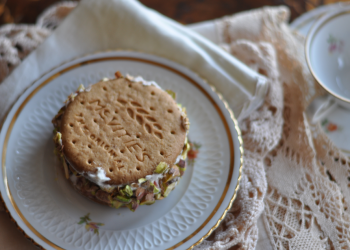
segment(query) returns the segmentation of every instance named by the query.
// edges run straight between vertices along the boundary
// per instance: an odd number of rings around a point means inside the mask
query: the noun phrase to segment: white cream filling
[[[183,149],[180,154],[176,159],[175,164],[179,162],[181,161],[179,160],[184,160],[182,156]]]
[[[104,184],[104,182],[111,180],[110,178],[106,176],[106,173],[102,167],[97,167],[97,172],[95,173],[87,172],[87,174],[86,178],[97,185],[102,189],[107,191],[107,190],[111,192],[114,188],[119,187],[123,187],[127,185],[127,184],[114,185]],[[164,173],[166,173],[170,168],[168,167],[166,171],[162,174],[159,174],[155,173],[151,175],[148,175],[144,178],[152,183],[156,182],[159,188],[159,180],[163,178],[164,177]],[[181,160],[183,160],[182,155],[182,150],[180,154],[177,158],[175,162],[173,165],[178,163]],[[75,185],[77,178],[73,173],[70,177],[71,180]],[[69,162],[69,165],[78,173],[83,176],[84,176],[84,172],[80,172],[76,170],[73,165]],[[130,184],[129,184],[131,190],[135,190],[138,189]],[[135,183],[139,186],[141,186],[141,184],[139,183]]]
[[[126,78],[131,81],[134,82],[141,82],[143,85],[148,86],[154,86],[158,88],[159,89],[164,90],[154,81],[147,81],[140,76],[134,77],[127,74]]]
[[[88,175],[88,179],[99,186],[104,189],[108,189],[112,188],[112,186],[107,184],[104,184],[104,182],[111,180],[110,178],[106,176],[106,173],[102,167],[97,167],[97,172],[95,173],[87,173]]]

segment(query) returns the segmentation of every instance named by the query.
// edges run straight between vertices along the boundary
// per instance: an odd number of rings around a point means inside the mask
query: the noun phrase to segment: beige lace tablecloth
[[[347,209],[350,202],[349,176],[350,162],[329,140],[318,125],[312,125],[303,111],[314,98],[322,93],[307,69],[304,57],[303,38],[292,32],[288,26],[289,10],[284,7],[274,8],[265,8],[241,13],[214,21],[210,33],[219,46],[242,61],[251,68],[268,78],[270,86],[263,105],[240,122],[245,147],[243,172],[238,195],[232,208],[217,230],[197,248],[202,249],[289,249],[350,249],[350,218]],[[64,17],[75,5],[63,5],[48,10],[41,18],[36,27],[22,26],[8,26],[0,29],[1,70],[0,75],[2,80],[21,59],[38,45],[50,32],[50,28],[57,26]],[[0,212],[0,245],[8,249],[34,249],[33,245],[27,241],[9,220],[4,212]],[[258,235],[264,235],[270,241],[264,245],[257,246]]]

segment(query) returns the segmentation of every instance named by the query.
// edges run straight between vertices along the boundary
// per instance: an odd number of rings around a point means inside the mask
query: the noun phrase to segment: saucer
[[[338,105],[333,111],[328,113],[324,118],[319,121],[323,129],[332,142],[340,149],[345,153],[350,156],[350,144],[348,143],[350,140],[350,129],[348,125],[350,121],[350,110],[344,108]],[[296,32],[306,37],[310,30],[317,21],[329,13],[334,11],[341,10],[345,8],[350,6],[349,3],[338,3],[336,4],[326,5],[315,9],[315,10],[306,13],[293,21],[290,26]]]

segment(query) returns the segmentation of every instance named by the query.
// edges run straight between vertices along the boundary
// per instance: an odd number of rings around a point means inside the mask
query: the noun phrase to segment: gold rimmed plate
[[[187,249],[197,245],[217,227],[232,204],[237,192],[242,164],[242,142],[236,120],[227,104],[216,91],[194,73],[180,65],[166,59],[143,53],[126,51],[109,51],[86,56],[61,65],[39,79],[24,93],[11,110],[3,126],[0,136],[0,153],[1,170],[0,188],[3,199],[12,217],[26,234],[45,249]],[[144,79],[156,81],[165,89],[171,89],[177,93],[177,101],[186,106],[191,125],[189,136],[192,141],[202,144],[194,165],[189,166],[180,183],[168,198],[157,202],[151,206],[140,206],[135,213],[123,208],[118,210],[94,203],[77,194],[64,179],[59,168],[59,163],[53,152],[51,120],[60,108],[68,95],[76,90],[81,83],[87,86],[96,82],[105,77],[112,78],[118,69],[122,74],[141,75]]]

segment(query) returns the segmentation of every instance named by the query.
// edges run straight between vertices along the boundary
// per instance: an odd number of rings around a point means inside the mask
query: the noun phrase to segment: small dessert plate
[[[39,79],[21,96],[8,115],[0,133],[0,161],[2,170],[0,174],[0,191],[8,211],[21,230],[36,243],[45,249],[95,250],[100,249],[153,249],[191,249],[202,242],[219,224],[225,216],[236,196],[242,167],[242,141],[237,123],[227,104],[215,90],[196,74],[181,65],[153,55],[128,51],[109,51],[86,56],[61,65]],[[146,80],[154,80],[165,89],[170,89],[177,93],[177,101],[186,106],[191,125],[189,137],[192,141],[202,144],[193,166],[188,166],[186,172],[175,190],[165,199],[157,202],[151,206],[141,206],[133,213],[128,208],[115,209],[93,202],[79,195],[69,185],[58,168],[60,164],[54,153],[52,126],[51,121],[69,94],[75,91],[80,84],[87,86],[100,80],[104,77],[112,78],[117,69],[123,74],[140,75]]]

